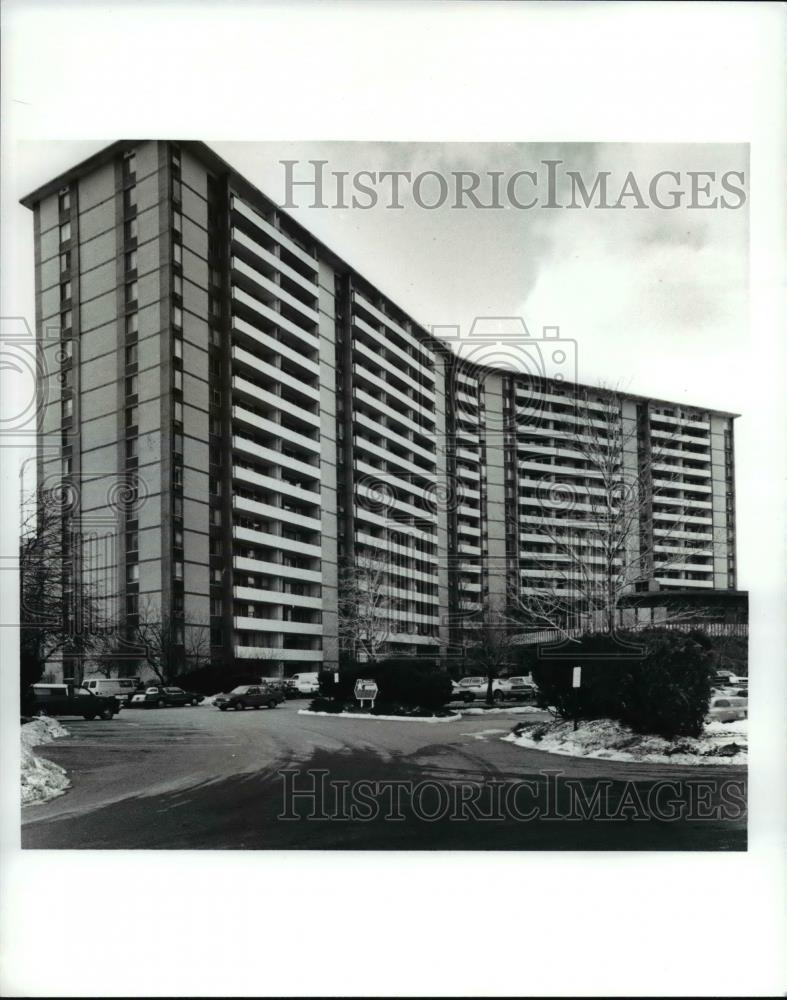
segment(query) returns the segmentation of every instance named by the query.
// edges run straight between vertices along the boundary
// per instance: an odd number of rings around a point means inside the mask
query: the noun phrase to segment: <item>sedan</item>
[[[159,685],[153,685],[138,690],[129,696],[126,702],[126,707],[170,707],[190,705],[196,706],[202,702],[205,696],[198,693],[185,691],[181,688]]]
[[[280,688],[266,685],[243,685],[235,688],[228,693],[217,695],[214,700],[214,704],[222,711],[230,709],[239,710],[248,707],[259,708],[264,705],[272,709],[285,699]]]
[[[452,684],[452,697],[469,703],[477,698],[485,699],[487,695],[488,679],[482,676],[473,676],[464,678]],[[494,679],[492,683],[492,694],[494,702],[502,702],[508,694],[508,682],[500,679]]]
[[[708,712],[706,717],[707,721],[730,722],[746,719],[748,715],[748,702],[746,698],[723,696],[717,696],[710,700]]]

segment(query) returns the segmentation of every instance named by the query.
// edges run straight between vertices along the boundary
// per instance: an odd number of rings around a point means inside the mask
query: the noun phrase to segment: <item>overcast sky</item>
[[[628,391],[743,414],[748,392],[748,205],[738,209],[560,209],[454,209],[448,204],[432,211],[417,207],[404,184],[401,211],[380,205],[371,209],[309,208],[309,192],[297,192],[291,214],[423,325],[459,325],[465,335],[477,316],[521,316],[535,338],[544,326],[558,326],[562,337],[577,342],[577,380],[618,385]],[[436,171],[445,176],[461,170],[504,173],[533,169],[545,177],[544,159],[562,160],[560,171],[579,170],[590,188],[598,171],[609,171],[610,200],[615,200],[629,170],[645,195],[652,175],[665,170],[681,173],[680,189],[689,190],[687,171],[715,171],[714,193],[722,193],[718,179],[728,171],[745,171],[748,182],[748,147],[741,145],[410,143],[276,143],[218,142],[209,145],[279,204],[285,200],[285,172],[279,160],[312,160],[328,160],[325,171]],[[17,175],[20,196],[102,147],[105,142],[20,143]],[[32,214],[18,208],[18,255],[10,262],[4,285],[18,314],[33,317]],[[750,459],[739,432],[739,477]],[[332,201],[334,188],[328,184],[324,200]],[[424,186],[424,201],[437,189]],[[558,200],[568,202],[561,186]]]

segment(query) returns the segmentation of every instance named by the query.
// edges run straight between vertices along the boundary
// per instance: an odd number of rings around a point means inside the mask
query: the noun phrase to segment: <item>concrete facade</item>
[[[384,652],[432,654],[457,642],[457,622],[503,614],[511,594],[566,586],[559,548],[548,525],[582,533],[599,487],[581,446],[589,430],[619,444],[622,473],[651,483],[652,495],[627,546],[627,560],[650,559],[637,581],[637,590],[735,590],[733,415],[621,395],[612,416],[604,392],[466,364],[200,143],[117,142],[23,200],[34,211],[37,322],[43,365],[38,473],[41,484],[68,483],[77,490],[69,523],[80,552],[70,553],[64,579],[91,576],[129,630],[143,615],[167,616],[188,646],[189,632],[209,631],[210,658],[228,665],[243,659],[267,675],[336,667],[339,654],[338,604],[343,572],[368,560],[385,562],[388,624]],[[573,491],[570,511],[551,501],[556,486]]]

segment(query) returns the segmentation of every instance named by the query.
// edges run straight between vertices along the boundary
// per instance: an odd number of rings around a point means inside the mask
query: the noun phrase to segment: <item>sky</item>
[[[625,391],[738,413],[738,479],[754,460],[745,435],[745,412],[748,392],[748,202],[739,208],[689,208],[691,171],[713,171],[712,194],[725,194],[718,180],[728,171],[748,171],[748,147],[742,144],[270,142],[209,142],[212,148],[278,204],[286,201],[284,160],[296,160],[295,179],[314,176],[309,160],[326,160],[323,201],[335,207],[313,208],[310,190],[296,189],[290,214],[424,326],[457,326],[466,339],[475,320],[484,317],[521,317],[536,341],[544,327],[558,327],[576,363],[570,377],[585,383],[613,385]],[[447,178],[459,170],[481,174],[480,200],[489,203],[489,172],[497,171],[506,179],[518,171],[536,171],[542,202],[546,196],[546,162],[560,160],[556,201],[570,203],[566,171],[580,173],[588,190],[601,170],[608,172],[609,202],[615,202],[627,175],[632,173],[648,207],[635,209],[632,197],[623,209],[516,208],[503,196],[504,209],[452,208],[453,198],[432,211],[416,205],[411,185],[401,182],[400,209],[390,208],[383,196],[390,186],[379,184],[380,201],[374,208],[337,208],[332,172],[433,171]],[[97,150],[104,142],[23,142],[18,148],[19,197]],[[16,314],[33,317],[32,214],[20,206],[15,217],[18,253],[8,260],[5,286]],[[686,191],[682,206],[671,210],[654,207],[647,188],[655,173],[669,170],[681,174],[672,187]],[[432,204],[438,190],[434,179],[421,188],[421,201]],[[523,203],[531,192],[526,183],[516,191]],[[671,184],[662,185],[662,201]]]

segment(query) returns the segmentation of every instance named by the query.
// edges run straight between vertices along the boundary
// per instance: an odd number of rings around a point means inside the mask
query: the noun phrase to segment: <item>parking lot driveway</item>
[[[294,700],[276,708],[223,713],[210,707],[123,711],[112,721],[63,720],[72,735],[41,748],[42,755],[67,768],[73,786],[65,795],[46,804],[23,809],[22,846],[27,848],[356,849],[405,848],[430,849],[630,849],[745,850],[746,817],[674,822],[639,822],[633,817],[607,823],[592,819],[567,821],[541,816],[528,822],[509,812],[496,816],[493,795],[528,780],[540,795],[557,770],[591,795],[600,780],[608,784],[612,798],[619,801],[632,786],[646,793],[655,781],[695,778],[697,769],[566,758],[523,749],[500,740],[522,717],[503,712],[442,723],[397,722],[298,715],[307,702]],[[362,782],[388,792],[392,786],[409,788],[395,811],[383,806],[372,817],[349,816],[341,802],[342,789],[356,789]],[[428,819],[429,796],[419,803],[409,794],[425,781],[432,796],[476,796],[469,810]],[[742,768],[701,768],[712,801],[718,802],[725,781],[746,782]]]

